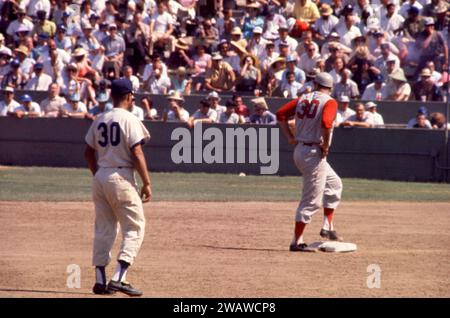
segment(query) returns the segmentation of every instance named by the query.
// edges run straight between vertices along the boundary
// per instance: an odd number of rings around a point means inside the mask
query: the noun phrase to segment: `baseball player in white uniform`
[[[144,237],[145,223],[145,217],[142,203],[150,201],[152,195],[150,179],[148,173],[142,146],[150,138],[150,134],[140,120],[131,113],[133,102],[132,82],[127,79],[120,79],[112,82],[111,94],[114,106],[113,110],[98,115],[92,124],[85,138],[86,144],[85,157],[89,167],[94,176],[93,183],[93,197],[96,215],[95,220],[95,231],[93,249],[93,264],[96,268],[96,282],[93,288],[94,294],[110,294],[119,291],[131,296],[141,296],[142,292],[134,288],[126,280],[127,268],[132,265],[141,246]],[[107,283],[105,268],[111,261],[111,250],[117,235],[119,223],[122,233],[122,243],[117,258],[118,262],[116,270],[111,280]],[[135,177],[135,170],[139,173],[143,184],[140,194],[137,189]],[[96,161],[95,152],[99,156]]]
[[[333,85],[333,78],[327,73],[319,73],[315,79],[315,88],[313,92],[302,95],[299,99],[294,100],[281,107],[277,112],[277,117],[280,126],[289,143],[296,146],[294,152],[294,162],[303,176],[303,190],[302,197],[296,212],[294,237],[290,245],[290,251],[311,251],[303,239],[304,230],[307,224],[311,222],[312,217],[323,205],[324,209],[324,221],[320,235],[324,238],[331,240],[341,240],[334,229],[333,220],[333,214],[341,199],[342,187],[341,180],[328,163],[326,159],[331,142],[333,128],[338,106],[337,101],[330,96]],[[295,137],[288,127],[288,118],[295,115],[296,133]]]

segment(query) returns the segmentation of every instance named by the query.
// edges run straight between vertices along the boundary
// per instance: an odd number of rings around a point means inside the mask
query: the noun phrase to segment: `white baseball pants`
[[[303,188],[302,197],[296,212],[295,218],[296,222],[310,223],[313,216],[321,207],[335,209],[338,205],[340,201],[342,192],[342,182],[340,178],[331,167],[326,160],[321,158],[321,150],[318,145],[308,146],[304,145],[300,142],[296,147],[294,151],[294,161],[297,167],[303,176]]]
[[[117,259],[132,264],[142,244],[145,230],[145,217],[142,202],[138,192],[134,174],[134,169],[128,168],[100,168],[95,175],[93,182],[93,197],[96,215],[95,220],[95,231],[93,251],[93,266],[107,266],[111,260],[111,250],[118,232],[118,225],[120,224],[122,235],[122,242]]]

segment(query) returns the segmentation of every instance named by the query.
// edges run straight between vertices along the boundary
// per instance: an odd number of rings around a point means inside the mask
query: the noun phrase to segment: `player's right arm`
[[[151,183],[147,168],[145,157],[143,152],[141,143],[137,143],[131,150],[132,160],[134,168],[136,169],[140,176],[143,183],[141,190],[141,197],[143,202],[149,202],[152,196]]]
[[[84,153],[85,159],[87,163],[89,168],[93,175],[96,173],[98,168],[96,159],[95,154],[95,149],[88,145],[86,145],[85,151]]]
[[[279,127],[280,127],[282,132],[288,140],[288,143],[292,145],[296,145],[298,142],[295,138],[290,129],[288,124],[288,120],[291,116],[295,115],[296,107],[298,102],[298,98],[282,106],[276,113],[276,115]]]

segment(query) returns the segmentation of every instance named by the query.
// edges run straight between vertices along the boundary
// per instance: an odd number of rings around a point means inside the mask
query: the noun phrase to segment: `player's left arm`
[[[89,168],[94,176],[98,169],[96,158],[95,155],[95,149],[88,145],[86,145],[84,156]]]
[[[325,103],[322,114],[322,121],[321,125],[322,127],[322,137],[323,141],[320,145],[322,152],[322,158],[325,158],[328,154],[331,141],[331,134],[333,127],[333,125],[337,112],[338,105],[335,99],[330,99]]]
[[[135,145],[131,148],[132,159],[133,165],[139,174],[143,183],[141,190],[141,194],[142,202],[146,203],[150,201],[152,196],[151,182],[146,163],[145,156],[142,149],[142,142]]]

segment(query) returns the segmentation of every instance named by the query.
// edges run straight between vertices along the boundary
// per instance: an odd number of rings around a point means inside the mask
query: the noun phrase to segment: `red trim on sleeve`
[[[299,99],[295,99],[290,102],[287,103],[281,107],[277,110],[276,115],[278,121],[286,122],[289,118],[290,117],[295,115],[296,107]]]
[[[322,127],[328,129],[333,127],[333,123],[335,119],[337,113],[338,105],[335,99],[330,99],[325,103],[322,114]]]

